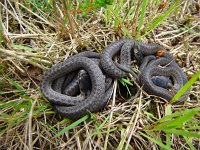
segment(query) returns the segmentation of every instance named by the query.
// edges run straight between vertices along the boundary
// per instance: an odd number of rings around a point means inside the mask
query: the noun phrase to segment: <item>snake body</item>
[[[52,104],[57,111],[60,114],[71,119],[77,119],[91,112],[97,112],[105,107],[112,93],[113,87],[113,79],[124,77],[127,77],[130,72],[136,79],[136,80],[148,94],[155,95],[165,99],[169,101],[173,96],[187,81],[187,77],[180,67],[176,63],[174,58],[170,53],[166,51],[164,47],[157,44],[146,44],[133,40],[125,38],[112,43],[107,46],[101,54],[89,51],[83,52],[73,56],[49,69],[44,75],[44,77],[41,83],[41,90],[44,95]],[[132,70],[131,64],[134,59],[139,67],[140,73],[137,73]],[[189,92],[188,92],[176,103],[181,104],[187,99]],[[163,50],[165,52],[162,56],[157,57],[156,54],[159,50]],[[120,56],[118,61],[113,58],[117,56]]]
[[[169,101],[170,100],[172,99],[174,94],[173,93],[177,92],[186,82],[186,81],[183,77],[182,79],[183,73],[183,72],[179,70],[179,66],[174,64],[174,62],[172,62],[169,60],[163,57],[164,58],[156,58],[152,60],[146,65],[145,69],[141,70],[141,84],[143,85],[143,89],[148,93],[154,95],[156,95],[165,99]],[[163,88],[161,84],[161,86],[156,85],[153,81],[152,78],[157,76],[161,76],[160,77],[164,76],[166,78],[162,79],[161,78],[159,79],[165,82],[169,82],[165,84],[171,84],[170,80],[166,80],[170,78],[171,78],[173,83],[173,87],[171,86],[172,89],[171,93],[168,89],[168,87]],[[177,102],[180,103],[184,102],[185,98],[186,97],[183,97]]]
[[[105,72],[110,76],[114,78],[124,77],[128,75],[128,73],[124,71],[115,65],[114,60],[113,62],[113,57],[119,53],[121,49],[125,42],[129,42],[131,40],[129,39],[122,39],[118,41],[117,41],[113,43],[112,43],[105,48],[103,52],[100,60],[101,62],[101,64]]]
[[[65,106],[71,105],[75,105],[84,100],[76,97],[72,97],[67,95],[64,95],[58,92],[54,91],[51,87],[53,80],[54,80],[65,74],[69,74],[71,72],[84,68],[88,73],[91,77],[91,81],[92,83],[93,89],[91,93],[91,97],[89,97],[89,100],[93,99],[92,97],[98,96],[105,92],[105,84],[101,84],[105,82],[105,79],[102,72],[93,61],[85,57],[82,57],[78,58],[71,58],[64,62],[56,65],[51,68],[45,75],[45,79],[43,81],[41,85],[41,88],[43,92],[45,97],[47,97],[50,102],[59,105],[67,105]],[[97,90],[95,89],[96,87],[97,89]]]
[[[109,79],[106,80],[101,70],[96,62],[88,57],[94,57],[99,56],[94,53],[87,52],[85,53],[81,53],[81,56],[72,57],[63,62],[58,64],[54,66],[45,73],[44,78],[41,84],[41,89],[45,97],[53,104],[55,108],[60,114],[65,116],[71,119],[76,119],[91,112],[95,112],[103,108],[107,103],[112,91],[112,81]],[[73,90],[77,91],[79,87],[78,79],[76,75],[67,86],[69,89],[64,95],[61,89],[65,90],[61,83],[58,79],[62,79],[66,76],[70,75],[70,73],[76,72],[83,69],[88,73],[81,76],[85,79],[90,79],[90,83],[87,82],[89,88],[92,87],[90,93],[87,97],[81,96],[74,96]],[[81,57],[86,55],[87,57]],[[86,80],[82,80],[83,83]],[[82,89],[85,90],[86,88]]]

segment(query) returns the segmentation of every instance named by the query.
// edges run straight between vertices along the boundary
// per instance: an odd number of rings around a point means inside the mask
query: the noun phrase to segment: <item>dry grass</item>
[[[6,0],[0,2],[1,14],[0,19],[2,22],[0,42],[0,111],[0,149],[105,149],[160,149],[158,145],[151,140],[143,136],[141,132],[165,143],[166,139],[166,134],[161,131],[148,132],[144,129],[149,129],[156,120],[166,115],[168,105],[161,101],[155,97],[147,97],[141,93],[140,97],[131,102],[127,102],[119,97],[117,86],[117,82],[115,82],[115,90],[108,106],[101,112],[94,114],[93,118],[87,119],[77,126],[57,137],[54,136],[63,129],[73,123],[69,120],[61,117],[54,112],[48,101],[44,99],[39,89],[39,81],[41,80],[42,72],[51,66],[65,59],[69,56],[84,50],[85,47],[89,47],[100,53],[109,43],[118,39],[124,35],[122,29],[116,30],[111,23],[105,25],[104,20],[106,16],[104,14],[105,9],[95,10],[95,13],[90,12],[85,18],[80,13],[74,14],[66,9],[62,10],[58,5],[52,10],[44,12],[38,8],[33,12],[31,11],[33,6],[27,1],[23,1],[23,5],[18,2],[20,1]],[[179,64],[190,78],[200,69],[200,27],[199,10],[200,2],[193,0],[187,0],[181,4],[177,14],[173,14],[147,35],[141,39],[144,43],[151,42],[156,42],[166,47],[176,58]],[[200,106],[199,102],[200,96],[200,82],[196,81],[191,90],[190,99],[184,106],[171,106],[171,112],[182,111]],[[199,142],[197,138],[188,138],[172,134],[171,137],[171,148],[176,149],[190,149],[191,147],[186,141],[190,141],[197,149]],[[134,34],[132,24],[128,20],[124,20],[123,25]],[[199,121],[200,115],[196,114],[192,119],[195,123]],[[147,14],[154,11],[149,7]],[[157,13],[163,13],[161,8]],[[195,132],[199,132],[199,129],[194,129]],[[144,23],[150,21],[144,19]],[[64,17],[69,18],[66,22]],[[163,10],[169,7],[165,6]],[[144,25],[141,30],[145,29]]]

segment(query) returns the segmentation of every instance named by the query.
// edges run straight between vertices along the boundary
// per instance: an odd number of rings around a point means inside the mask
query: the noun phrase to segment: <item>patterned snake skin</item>
[[[175,93],[188,81],[187,77],[180,67],[176,63],[173,56],[168,52],[166,51],[164,47],[157,44],[146,44],[126,38],[127,39],[122,39],[112,43],[105,48],[101,54],[90,51],[83,52],[73,56],[49,69],[44,75],[41,85],[41,90],[44,95],[54,107],[58,113],[71,119],[75,120],[87,114],[102,110],[108,102],[113,90],[113,80],[123,77],[127,77],[130,73],[135,78],[144,91],[151,95],[156,95],[168,101],[172,99]],[[140,73],[134,72],[131,67],[133,60],[138,65]],[[189,90],[185,95],[182,96],[176,104],[182,104],[187,98],[189,94]],[[156,53],[161,50],[164,52],[162,56],[157,56]],[[113,58],[117,58],[115,62]]]

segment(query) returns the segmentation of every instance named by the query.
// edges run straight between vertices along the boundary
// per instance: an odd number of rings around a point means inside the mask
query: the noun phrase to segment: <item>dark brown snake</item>
[[[101,54],[89,51],[83,52],[73,56],[61,63],[55,65],[46,72],[41,83],[41,90],[44,95],[52,104],[57,111],[60,114],[71,119],[77,119],[87,114],[98,111],[104,108],[108,102],[113,90],[113,79],[124,77],[127,77],[130,72],[136,79],[136,80],[148,94],[158,96],[169,101],[178,90],[187,82],[187,78],[183,71],[176,63],[172,55],[164,49],[165,48],[157,44],[146,44],[130,39],[122,39],[108,45]],[[134,59],[139,67],[140,73],[134,72],[131,68],[131,64]],[[182,96],[176,104],[181,104],[187,99],[189,92]],[[159,50],[163,50],[165,52],[163,56],[157,57],[155,55]],[[115,56],[120,56],[120,61],[113,61]]]

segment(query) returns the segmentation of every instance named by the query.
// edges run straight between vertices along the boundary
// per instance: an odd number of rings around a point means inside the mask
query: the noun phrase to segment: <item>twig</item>
[[[37,96],[32,104],[29,114],[29,118],[28,131],[28,144],[29,150],[33,150],[32,139],[32,117],[35,105],[36,105],[36,103],[38,100],[39,99],[38,96]]]
[[[10,50],[7,50],[0,48],[0,52],[2,52],[6,54],[16,58],[22,61],[28,62],[29,63],[42,69],[47,70],[48,68],[37,63],[33,62],[28,59],[27,59],[22,56],[16,54]]]
[[[114,89],[112,103],[111,107],[113,108],[115,104],[116,95],[117,85],[117,80],[115,80],[114,83]],[[109,124],[107,130],[108,131],[110,130],[110,127],[113,115],[113,109],[111,109],[109,120]],[[108,139],[109,137],[109,133],[110,132],[107,132],[105,140],[104,148],[102,149],[107,150]]]

